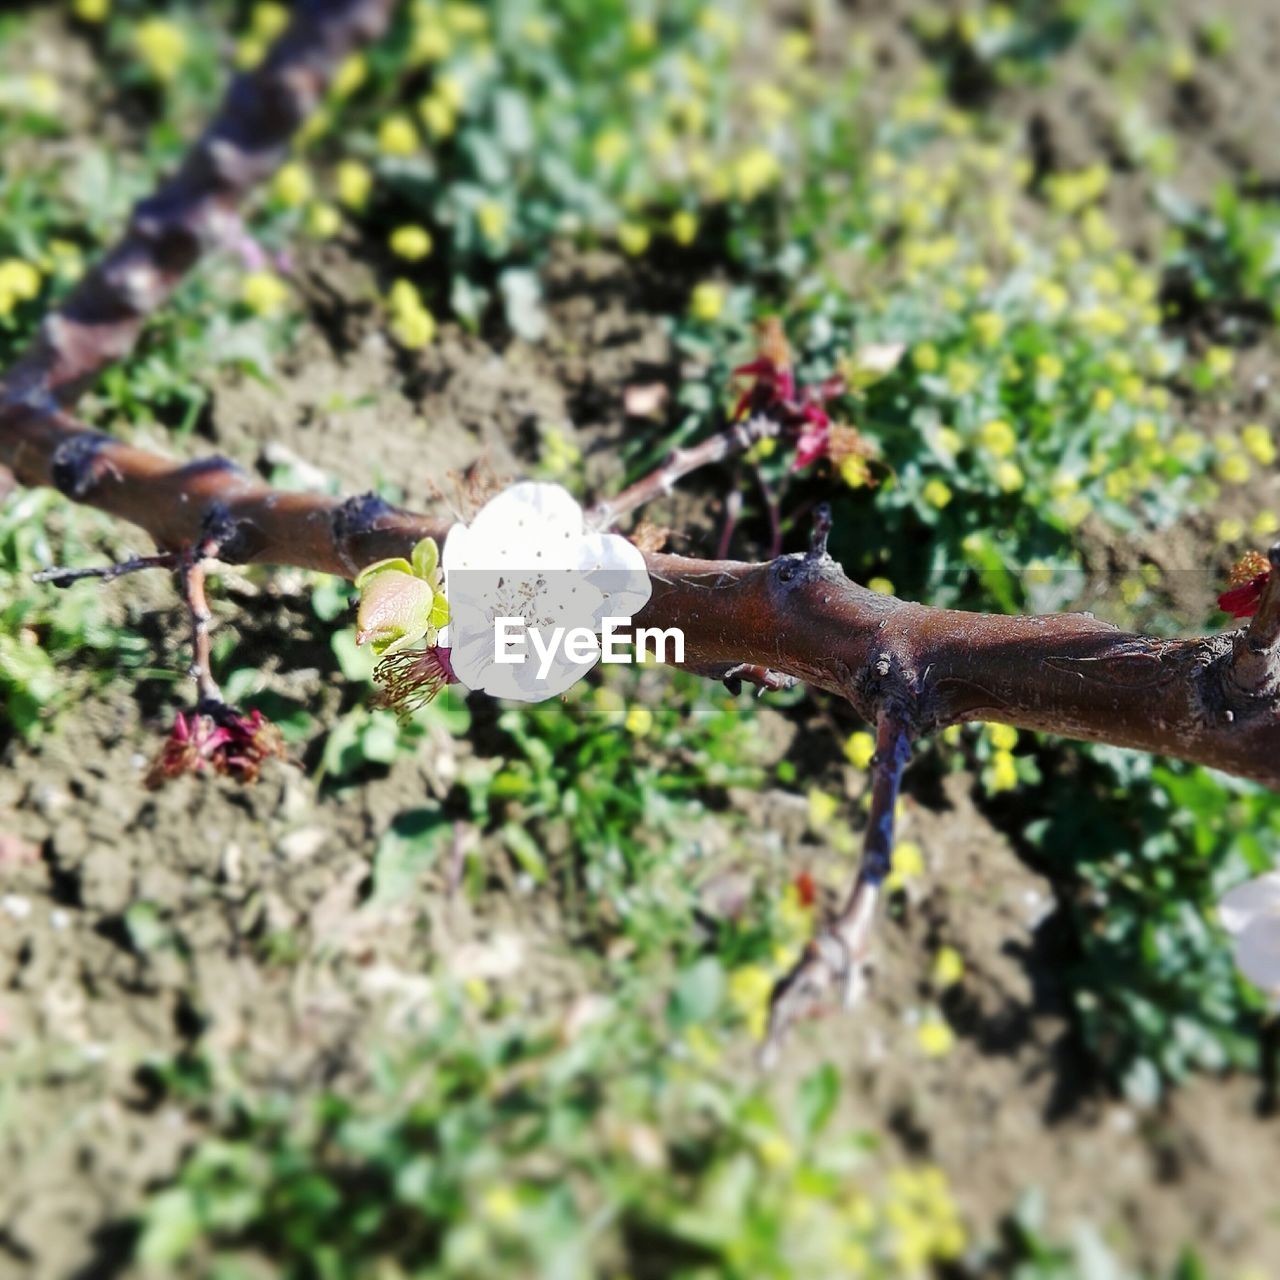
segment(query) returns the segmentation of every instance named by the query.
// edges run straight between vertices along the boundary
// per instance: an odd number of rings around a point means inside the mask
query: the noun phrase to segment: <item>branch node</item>
[[[735,697],[741,693],[744,683],[749,684],[756,688],[759,696],[767,691],[774,692],[789,689],[796,685],[797,681],[796,677],[758,664],[739,663],[730,667],[720,677],[727,690]]]
[[[335,509],[331,516],[331,528],[334,545],[341,559],[353,576],[361,567],[351,553],[350,544],[355,538],[375,532],[382,518],[395,513],[395,508],[373,491],[351,497]]]
[[[810,561],[816,561],[828,558],[827,545],[833,523],[832,510],[829,504],[824,502],[819,504],[814,510],[810,546],[806,558]]]
[[[112,443],[112,437],[93,431],[82,431],[65,439],[54,451],[50,463],[50,475],[54,487],[65,496],[75,501],[83,501],[99,481],[97,461],[103,450]]]

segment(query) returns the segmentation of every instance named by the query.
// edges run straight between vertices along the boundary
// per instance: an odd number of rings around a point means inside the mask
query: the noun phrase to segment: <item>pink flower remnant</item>
[[[288,759],[286,747],[278,728],[257,710],[243,716],[225,706],[204,711],[178,712],[170,734],[148,771],[145,782],[148,789],[156,789],[168,781],[187,773],[201,773],[207,768],[244,784],[256,782],[264,760],[272,757]]]

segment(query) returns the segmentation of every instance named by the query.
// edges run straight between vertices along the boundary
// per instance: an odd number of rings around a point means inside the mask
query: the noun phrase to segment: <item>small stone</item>
[[[289,833],[279,839],[276,846],[278,852],[290,861],[302,861],[312,858],[328,841],[328,831],[321,827],[303,827]]]

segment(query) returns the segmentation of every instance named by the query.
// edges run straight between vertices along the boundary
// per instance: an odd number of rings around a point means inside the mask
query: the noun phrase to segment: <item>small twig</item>
[[[1247,631],[1250,646],[1258,651],[1273,649],[1280,641],[1280,542],[1271,548],[1268,556],[1271,567],[1271,573],[1265,585],[1256,611]]]
[[[777,436],[781,426],[770,417],[756,415],[735,424],[691,448],[673,450],[659,467],[612,498],[597,503],[588,514],[588,522],[598,530],[608,529],[621,517],[658,498],[670,494],[680,479],[701,467],[719,462],[735,454],[744,453],[759,442]]]
[[[107,582],[131,573],[154,568],[173,569],[178,566],[180,558],[176,553],[166,552],[148,556],[130,555],[126,560],[102,566],[79,568],[55,567],[32,574],[32,582],[51,584],[58,588],[66,588],[76,582],[92,578]]]
[[[780,503],[765,476],[762,468],[758,464],[755,468],[757,482],[764,502],[770,525],[770,538],[769,559],[776,559],[781,553],[783,538]]]
[[[810,546],[807,556],[808,560],[821,560],[827,557],[827,545],[833,523],[831,506],[826,503],[820,503],[815,508],[813,514],[813,527],[811,533]]]
[[[725,500],[725,518],[718,546],[716,558],[723,560],[728,558],[729,551],[743,504],[742,494],[737,486],[737,468],[735,468],[734,483]]]
[[[902,777],[910,758],[910,742],[905,718],[886,709],[879,716],[870,811],[862,858],[847,901],[835,918],[810,941],[796,966],[776,984],[772,997],[768,1030],[760,1055],[763,1068],[770,1069],[777,1061],[787,1033],[797,1021],[821,1015],[830,1008],[832,995],[838,992],[843,1008],[850,1009],[861,998],[866,986],[865,969],[879,897],[892,867],[895,813]]]
[[[191,621],[192,648],[193,654],[190,673],[197,683],[199,705],[220,704],[222,700],[220,688],[211,673],[210,623],[212,619],[205,592],[205,580],[207,561],[198,557],[194,550],[184,556],[179,572],[180,587]]]

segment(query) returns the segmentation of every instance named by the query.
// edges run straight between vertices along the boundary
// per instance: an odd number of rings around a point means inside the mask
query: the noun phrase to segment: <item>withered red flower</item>
[[[804,869],[794,877],[793,882],[800,905],[806,908],[812,907],[816,902],[818,894],[816,880],[810,871]]]
[[[375,666],[374,679],[379,687],[377,698],[378,705],[393,710],[403,719],[430,702],[448,685],[459,681],[453,671],[448,647],[430,646],[424,648],[403,650],[388,654]]]
[[[148,789],[154,789],[185,773],[201,773],[207,768],[244,784],[256,782],[264,761],[272,757],[287,759],[287,749],[278,728],[256,709],[245,716],[225,706],[205,707],[189,713],[178,712],[170,735],[152,763],[145,780]]]
[[[776,421],[784,433],[795,440],[796,450],[793,467],[799,471],[828,453],[833,423],[824,406],[846,390],[844,378],[839,373],[814,384],[799,384],[796,380],[789,346],[775,317],[762,323],[757,358],[732,370],[735,377],[749,379],[750,383],[737,401],[733,413],[735,419],[758,414]]]
[[[1257,551],[1249,551],[1233,567],[1229,576],[1229,589],[1218,596],[1218,607],[1236,619],[1250,618],[1256,613],[1264,588],[1270,577],[1271,567],[1267,558]]]

